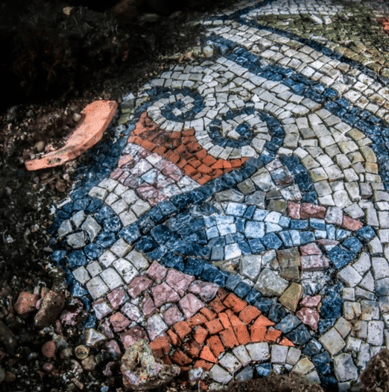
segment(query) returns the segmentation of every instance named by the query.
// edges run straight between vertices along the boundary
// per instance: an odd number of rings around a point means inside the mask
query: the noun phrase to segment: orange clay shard
[[[74,159],[93,146],[101,140],[105,131],[111,122],[116,112],[118,106],[117,102],[113,101],[98,100],[93,102],[85,107],[82,112],[85,116],[76,127],[74,131],[67,141],[64,147],[56,151],[46,154],[42,158],[29,161],[25,163],[27,170],[31,171],[58,166],[62,165],[67,162]]]

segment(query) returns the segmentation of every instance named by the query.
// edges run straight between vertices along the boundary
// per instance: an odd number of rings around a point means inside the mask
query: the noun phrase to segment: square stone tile
[[[107,269],[103,271],[100,275],[101,277],[109,288],[111,290],[112,290],[124,284],[124,283],[122,279],[118,273],[112,268],[107,268]],[[99,277],[94,278],[95,279]]]
[[[100,320],[105,317],[109,314],[112,313],[112,309],[106,301],[102,299],[99,299],[92,304],[92,306],[95,312],[95,314],[98,320]]]
[[[270,357],[269,344],[264,342],[260,342],[262,343],[254,343],[248,344],[247,343],[246,348],[250,356],[253,361],[258,361],[262,362],[268,360]]]
[[[116,257],[110,250],[106,250],[99,258],[99,262],[105,267],[108,268],[113,262],[113,261],[117,259],[117,255]]]
[[[84,284],[91,278],[89,275],[88,271],[83,267],[76,268],[73,272],[74,277],[82,284]]]
[[[96,261],[93,262],[88,264],[86,268],[92,277],[94,277],[98,275],[102,270],[100,264]]]
[[[335,355],[344,348],[346,344],[342,337],[339,333],[335,328],[331,328],[331,329],[319,338],[319,340],[323,345],[325,348],[331,355]]]
[[[89,292],[93,299],[97,299],[101,297],[106,294],[109,290],[109,288],[103,281],[99,276],[96,276],[87,283],[86,286]]]
[[[138,273],[138,272],[134,266],[127,260],[122,258],[116,260],[112,263],[115,268],[119,273],[123,279],[127,284],[131,282],[131,281]]]
[[[131,249],[132,247],[123,239],[121,238],[111,246],[110,250],[120,258],[122,258],[126,256],[127,254]]]

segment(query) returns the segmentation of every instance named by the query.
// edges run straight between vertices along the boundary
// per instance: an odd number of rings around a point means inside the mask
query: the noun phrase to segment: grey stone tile
[[[109,291],[109,289],[99,276],[97,276],[89,281],[86,285],[87,288],[93,299],[97,299],[101,297]]]
[[[335,355],[344,348],[346,344],[343,339],[342,337],[335,328],[331,328],[331,329],[319,338],[319,340],[323,345],[328,352],[332,355]]]
[[[358,370],[355,364],[351,355],[350,354],[342,353],[334,358],[334,369],[336,378],[341,382],[352,380],[356,380],[358,377]]]

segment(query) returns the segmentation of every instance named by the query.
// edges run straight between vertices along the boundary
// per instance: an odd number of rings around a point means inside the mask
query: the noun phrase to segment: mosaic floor
[[[99,329],[107,338],[106,349],[118,354],[141,338],[148,340],[154,353],[166,363],[177,363],[195,381],[208,372],[210,389],[218,389],[227,382],[265,376],[272,372],[297,372],[326,387],[348,390],[358,379],[370,358],[389,344],[389,148],[389,80],[376,71],[377,62],[348,56],[346,47],[322,37],[305,38],[275,27],[260,25],[261,16],[310,15],[306,23],[327,26],[336,15],[347,15],[349,8],[336,1],[245,1],[217,16],[201,21],[206,28],[202,41],[205,55],[190,63],[176,65],[140,89],[124,97],[120,117],[109,130],[112,139],[96,146],[89,165],[80,168],[80,181],[68,198],[58,207],[53,227],[53,262],[65,268],[72,293],[81,297],[91,313],[84,327]],[[385,15],[384,3],[374,11],[377,18]]]

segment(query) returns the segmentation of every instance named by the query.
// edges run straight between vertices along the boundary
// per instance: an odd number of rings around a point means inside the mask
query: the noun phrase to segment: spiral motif
[[[385,142],[388,129],[384,121],[387,82],[363,66],[345,58],[321,44],[273,29],[260,26],[253,17],[261,14],[261,5],[254,5],[214,24],[208,43],[222,54],[195,67],[176,66],[146,87],[147,99],[136,108],[134,121],[119,153],[109,158],[110,176],[71,194],[73,200],[57,213],[56,229],[62,248],[54,252],[53,260],[68,268],[68,280],[74,293],[92,297],[95,313],[99,320],[113,320],[112,303],[137,326],[125,327],[123,343],[135,339],[132,333],[148,337],[152,344],[180,332],[192,345],[195,334],[179,329],[193,318],[211,317],[209,310],[230,315],[214,317],[212,337],[201,343],[201,353],[190,352],[208,369],[213,380],[222,384],[239,375],[238,350],[264,350],[255,367],[258,374],[265,375],[272,369],[290,370],[269,357],[269,344],[274,344],[272,351],[285,356],[300,350],[301,360],[292,364],[298,369],[306,365],[311,377],[330,387],[356,380],[364,365],[352,355],[351,323],[359,323],[367,332],[358,337],[365,350],[372,350],[383,345],[384,316],[389,308],[389,265],[387,257],[389,217],[387,210],[389,179],[387,164],[389,153]],[[175,346],[168,352],[172,361],[195,364],[188,349]],[[124,287],[136,300],[118,304],[111,298]],[[363,100],[373,96],[385,104],[381,109],[372,104],[364,106]],[[216,335],[227,354],[217,350]],[[349,80],[358,80],[355,91],[350,89]],[[271,2],[265,2],[263,10],[271,12]],[[208,318],[200,328],[211,328]],[[232,319],[235,323],[230,331],[226,326]],[[141,283],[148,287],[139,292]]]

